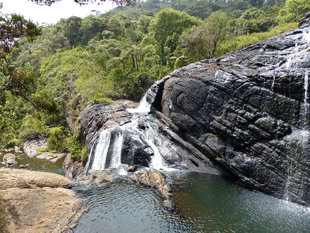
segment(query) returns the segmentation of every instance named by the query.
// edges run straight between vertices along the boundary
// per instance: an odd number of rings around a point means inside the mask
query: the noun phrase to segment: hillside
[[[0,146],[5,147],[20,146],[27,140],[47,136],[50,151],[70,152],[75,159],[85,161],[88,152],[81,144],[77,121],[82,110],[88,105],[113,102],[118,99],[127,99],[138,101],[150,85],[173,70],[199,60],[221,56],[232,51],[240,49],[250,44],[297,26],[296,22],[310,6],[306,1],[301,11],[291,7],[291,2],[300,0],[288,0],[284,6],[282,1],[254,1],[239,0],[235,1],[213,1],[150,1],[143,3],[137,3],[129,7],[120,7],[108,13],[98,16],[91,16],[84,18],[73,17],[61,21],[54,25],[41,28],[42,34],[30,43],[26,38],[19,40],[19,46],[15,46],[11,53],[1,61],[0,85],[1,89],[0,100]]]

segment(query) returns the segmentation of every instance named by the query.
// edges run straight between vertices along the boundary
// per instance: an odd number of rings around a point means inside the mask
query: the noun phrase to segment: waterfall
[[[146,98],[146,94],[141,100],[138,107],[136,108],[127,108],[127,111],[131,113],[149,113],[150,111],[151,105],[147,102]]]
[[[292,149],[292,153],[287,155],[287,177],[285,182],[283,199],[287,201],[291,201],[292,197],[294,196],[303,197],[305,189],[305,184],[303,172],[302,168],[298,165],[302,163],[308,164],[307,155],[307,148],[306,146],[309,141],[310,137],[310,131],[303,129],[301,130],[297,130],[293,131],[293,133],[289,135],[284,138],[285,143]]]
[[[305,127],[307,126],[308,116],[308,106],[309,108],[308,99],[308,71],[306,71],[304,78],[304,110],[302,119],[303,121],[303,126]]]
[[[274,91],[274,87],[276,76],[276,72],[273,73],[273,78],[271,86],[271,91]]]
[[[98,133],[97,137],[94,141],[87,163],[84,170],[85,175],[89,169],[103,170],[110,167],[117,168],[122,164],[122,157],[127,155],[122,155],[122,151],[124,140],[124,134],[129,135],[130,138],[138,137],[146,145],[153,151],[151,161],[149,166],[157,169],[172,170],[165,163],[158,147],[160,147],[162,143],[159,139],[159,135],[155,118],[152,118],[149,113],[151,105],[146,100],[146,96],[144,96],[140,102],[139,106],[136,108],[131,108],[125,109],[129,112],[132,113],[131,120],[121,126],[116,126],[110,127]],[[143,123],[143,127],[141,127],[141,122]]]
[[[287,201],[291,201],[295,198],[301,197],[306,194],[304,194],[306,185],[304,179],[303,171],[299,165],[308,163],[308,150],[307,146],[309,142],[310,138],[310,133],[308,127],[308,123],[309,105],[308,100],[309,78],[309,71],[307,67],[297,67],[294,62],[298,61],[302,61],[309,58],[307,57],[310,43],[310,32],[304,29],[302,35],[303,43],[298,44],[296,43],[294,48],[288,58],[285,64],[285,69],[299,68],[304,74],[303,83],[303,89],[304,95],[303,100],[300,105],[300,129],[295,129],[291,134],[284,138],[285,143],[287,144],[289,148],[292,148],[290,152],[286,157],[287,163],[287,175],[284,186],[284,191],[283,198]]]
[[[102,170],[108,167],[117,167],[121,162],[121,147],[123,139],[123,134],[119,127],[115,127],[117,128],[107,129],[99,133],[99,136],[93,145],[90,153],[88,161],[85,167],[86,172],[91,169]]]

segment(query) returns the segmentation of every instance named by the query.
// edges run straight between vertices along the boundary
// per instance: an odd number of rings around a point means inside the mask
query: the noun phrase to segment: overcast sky
[[[114,4],[110,1],[105,1],[102,5],[92,4],[81,6],[77,4],[72,0],[63,0],[58,3],[56,3],[51,6],[40,6],[30,1],[26,0],[0,0],[3,4],[2,12],[7,13],[17,13],[22,15],[29,19],[40,24],[45,23],[51,24],[52,23],[56,23],[59,19],[64,18],[68,18],[72,16],[77,16],[84,17],[90,14],[92,10],[96,10],[103,13],[111,9],[116,6],[114,2]]]

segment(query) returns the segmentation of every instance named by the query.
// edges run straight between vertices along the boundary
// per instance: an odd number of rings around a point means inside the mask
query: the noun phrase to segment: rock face
[[[73,161],[71,158],[70,154],[68,154],[65,159],[62,166],[65,173],[65,177],[66,177],[72,180],[82,175],[83,171],[84,168],[82,164],[76,161]]]
[[[309,23],[310,13],[301,23],[303,30],[297,29],[276,37],[271,38],[232,54],[220,58],[198,62],[175,71],[167,77],[161,90],[157,92],[153,105],[154,109],[162,112],[177,126],[179,134],[202,152],[212,161],[237,177],[245,185],[279,197],[303,204],[310,205],[310,157],[309,130],[308,75],[310,71],[310,30]],[[154,98],[151,92],[150,99]]]
[[[62,232],[65,230],[69,230],[74,227],[77,221],[83,212],[83,200],[76,197],[73,191],[67,189],[74,184],[68,179],[56,174],[15,169],[0,169],[0,197],[6,216],[6,227],[9,232]]]
[[[148,161],[156,155],[155,145],[166,164],[180,168],[193,170],[198,169],[209,172],[212,167],[211,161],[223,174],[223,170],[238,179],[241,184],[280,198],[310,206],[310,140],[309,125],[310,121],[309,90],[308,78],[310,71],[310,13],[300,21],[300,28],[260,42],[237,52],[215,59],[201,61],[179,69],[154,84],[147,93],[145,99],[151,106],[151,113],[139,117],[127,111],[124,104],[93,106],[83,113],[80,120],[84,139],[89,149],[94,148],[99,144],[98,133],[108,129],[112,131],[125,128],[126,124],[135,124],[136,134],[129,134],[128,143],[122,143],[122,157],[139,155],[133,147],[146,152],[141,157],[145,159],[140,165],[150,165]],[[150,135],[152,131],[153,145],[139,136],[139,142],[133,142],[138,134]],[[90,161],[95,158],[91,154]]]

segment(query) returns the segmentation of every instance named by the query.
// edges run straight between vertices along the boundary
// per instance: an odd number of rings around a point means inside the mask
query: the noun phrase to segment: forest
[[[55,25],[38,26],[18,15],[5,16],[1,13],[0,22],[0,34],[2,38],[0,48],[0,147],[7,148],[23,145],[25,141],[46,136],[50,151],[69,152],[75,160],[85,162],[88,153],[86,148],[81,144],[78,118],[83,109],[89,105],[101,103],[111,103],[119,99],[139,100],[152,83],[176,69],[196,61],[217,57],[243,48],[248,45],[297,27],[299,19],[310,10],[309,0],[235,0],[223,1],[174,0],[168,1],[150,0],[145,2],[134,3],[129,6],[120,6],[107,13],[92,15],[85,18],[73,17],[61,20]]]

